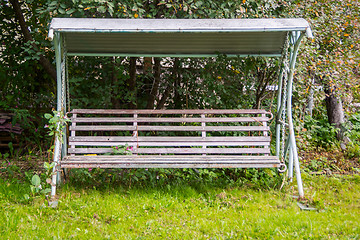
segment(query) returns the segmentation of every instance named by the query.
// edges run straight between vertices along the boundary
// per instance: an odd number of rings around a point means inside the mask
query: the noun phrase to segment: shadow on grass
[[[125,193],[131,189],[137,191],[154,192],[154,191],[162,193],[180,195],[184,197],[190,197],[193,195],[204,194],[222,189],[235,188],[237,187],[242,188],[256,190],[268,190],[281,188],[282,175],[278,175],[276,169],[73,169],[67,173],[65,180],[66,184],[62,188],[72,188],[77,191],[85,191],[89,189],[95,189],[101,192],[105,192],[112,191]]]
[[[97,191],[100,194],[108,193],[135,194],[155,194],[184,198],[189,198],[201,195],[205,197],[230,189],[237,188],[244,190],[249,189],[259,191],[267,191],[280,188],[282,179],[282,175],[278,175],[276,169],[71,169],[63,180],[65,179],[64,184],[57,189],[58,196],[65,192],[72,191],[84,193]],[[5,178],[0,178],[0,198],[7,202],[18,203],[32,203],[23,197],[29,194],[32,199],[40,197],[42,199],[46,196],[42,194],[37,194],[33,196],[30,190],[30,180],[25,176],[21,179],[9,177]],[[44,179],[42,179],[43,187],[47,187]]]

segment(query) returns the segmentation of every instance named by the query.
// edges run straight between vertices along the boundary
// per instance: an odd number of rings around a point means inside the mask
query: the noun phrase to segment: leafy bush
[[[349,118],[349,125],[351,126],[348,126],[349,132],[348,130],[347,135],[351,141],[347,146],[347,156],[350,158],[360,157],[360,112],[358,112],[354,114]]]
[[[360,144],[360,112],[358,112],[350,116],[349,120],[350,126],[350,130],[348,135],[350,139],[354,142],[358,144]]]
[[[327,119],[315,119],[308,115],[309,116],[305,116],[303,126],[304,128],[302,132],[303,137],[311,144],[312,144],[316,147],[321,147],[325,149],[329,149],[329,148],[334,146],[337,141],[336,137],[337,129],[329,123]]]

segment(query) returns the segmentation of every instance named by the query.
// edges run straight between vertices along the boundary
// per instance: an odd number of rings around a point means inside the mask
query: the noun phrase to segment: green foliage
[[[70,120],[62,111],[57,111],[53,110],[53,114],[45,113],[44,117],[48,120],[49,125],[45,125],[45,127],[49,129],[49,136],[53,136],[57,138],[62,144],[63,142],[63,132]]]
[[[349,121],[349,126],[347,126],[347,130],[348,128],[349,130],[346,135],[348,136],[351,142],[347,145],[347,156],[350,158],[360,158],[360,112],[358,112],[350,116]]]
[[[13,178],[14,178],[20,173],[20,169],[17,165],[13,164],[9,161],[10,154],[9,153],[5,153],[5,154],[0,153],[0,160],[1,162],[0,173],[3,173]]]
[[[326,118],[322,119],[315,119],[308,115],[306,116],[305,116],[302,133],[306,141],[310,142],[310,143],[316,147],[320,147],[325,149],[329,149],[332,147],[334,147],[337,141],[336,136],[337,130],[333,126],[329,124]]]
[[[27,201],[33,200],[36,196],[47,196],[51,191],[51,177],[53,173],[53,169],[55,165],[53,161],[50,165],[48,162],[44,162],[43,166],[45,170],[46,171],[41,174],[41,178],[39,175],[35,174],[31,177],[31,174],[27,173],[26,171],[25,175],[30,179],[30,190],[31,196],[28,194],[24,194],[24,199]]]
[[[350,111],[350,106],[352,95],[358,96],[359,77],[358,64],[360,57],[360,42],[358,41],[360,34],[358,23],[360,9],[358,3],[352,0],[338,1],[333,0],[329,1],[322,0],[320,1],[310,0],[312,1],[295,1],[292,5],[293,9],[290,13],[297,17],[303,17],[310,22],[314,37],[311,41],[305,41],[305,47],[300,49],[298,64],[298,75],[294,77],[297,82],[297,92],[306,105],[306,98],[310,92],[310,89],[318,86],[322,86],[330,89],[330,92],[334,92],[344,100],[344,107],[346,111]],[[315,106],[320,106],[324,96],[315,96]],[[318,95],[322,92],[314,92]],[[304,109],[301,105],[299,109]]]
[[[127,144],[123,145],[121,145],[113,147],[112,146],[113,151],[112,154],[117,155],[132,155],[133,147],[131,147]]]
[[[350,116],[349,121],[350,126],[347,128],[350,130],[349,133],[349,138],[354,142],[358,144],[360,144],[360,112],[358,112]]]
[[[0,27],[2,31],[0,38],[2,56],[0,60],[0,108],[16,112],[16,121],[26,126],[25,140],[39,147],[43,140],[50,140],[44,136],[44,113],[49,111],[55,104],[56,84],[39,63],[39,56],[43,55],[52,62],[54,58],[52,43],[47,39],[48,25],[52,17],[127,18],[254,18],[277,17],[303,17],[310,21],[315,40],[305,41],[306,47],[301,49],[299,56],[299,68],[295,75],[296,90],[294,94],[295,118],[303,119],[307,96],[314,85],[329,85],[333,89],[341,92],[343,96],[354,95],[354,99],[359,99],[358,87],[359,32],[357,21],[360,6],[352,1],[293,1],[289,2],[268,0],[255,1],[251,0],[241,1],[220,0],[202,1],[198,0],[172,1],[163,0],[151,1],[130,0],[120,1],[107,1],[70,0],[62,1],[43,0],[37,1],[27,0],[21,3],[21,8],[33,40],[29,42],[25,40],[16,20],[12,6],[8,1],[2,2],[0,9]],[[214,58],[197,59],[193,58],[170,58],[162,59],[161,77],[155,103],[156,108],[166,95],[164,106],[171,108],[256,108],[274,109],[271,93],[263,90],[277,79],[278,59],[250,58],[229,58],[225,56]],[[144,72],[141,68],[144,64],[143,58],[137,58],[138,70],[135,93],[129,91],[129,58],[111,57],[69,57],[69,68],[70,100],[72,108],[126,108],[133,102],[139,109],[147,106],[148,96],[155,78],[154,71]],[[328,148],[333,145],[335,130],[315,115],[313,120],[306,119],[304,128],[307,141],[317,146]],[[315,112],[321,112],[323,118],[325,109],[319,103],[325,96],[318,91],[315,97],[316,107]],[[357,143],[355,139],[349,147],[350,156],[357,156]],[[58,135],[55,125],[50,130],[51,135]],[[350,138],[357,139],[356,131],[352,130]],[[47,115],[48,119],[56,120]]]

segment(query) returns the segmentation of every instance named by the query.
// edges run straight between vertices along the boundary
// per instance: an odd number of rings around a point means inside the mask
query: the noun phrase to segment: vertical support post
[[[59,54],[60,52],[61,60],[61,110],[60,110],[65,117],[66,111],[66,104],[67,106],[66,97],[66,87],[67,89],[66,83],[67,79],[66,60],[67,56],[66,55],[66,50],[64,46],[65,46],[63,40],[64,40],[61,36],[59,40],[60,49]],[[61,154],[60,158],[67,155],[67,134],[66,130],[62,132]],[[57,184],[60,185],[61,181],[61,176],[60,171],[57,171]]]
[[[135,127],[135,131],[133,131],[133,136],[134,138],[138,139],[138,122],[137,117],[138,119],[138,114],[136,113],[135,112],[133,116],[134,120],[133,125]],[[137,153],[138,145],[138,140],[135,145],[133,147],[133,152],[136,152],[133,154],[137,154],[136,151]]]
[[[203,129],[202,132],[202,138],[204,141],[206,137],[206,133],[205,128],[206,124],[204,120],[205,120],[205,114],[201,114],[201,118],[202,120],[201,125]],[[206,145],[203,144],[202,147],[204,149],[206,149]],[[206,153],[201,154],[204,155],[206,155]]]
[[[54,37],[54,44],[56,61],[57,83],[57,110],[59,113],[62,109],[62,105],[61,98],[63,94],[62,91],[62,84],[61,57],[61,38],[59,33],[57,32]],[[55,143],[53,160],[55,163],[55,165],[53,169],[52,181],[51,186],[51,197],[54,197],[56,194],[56,187],[58,174],[59,164],[59,160],[61,156],[61,144],[60,140],[56,137],[55,139]]]
[[[268,131],[263,131],[263,135],[267,137],[268,135]],[[266,127],[267,125],[267,121],[263,121],[262,124],[262,125]],[[261,115],[264,119],[266,116],[266,114],[261,114]],[[264,148],[268,149],[270,147],[268,146],[264,146]],[[266,156],[269,156],[268,152],[267,154],[263,154]]]
[[[279,75],[278,85],[277,104],[277,113],[275,121],[276,123],[276,156],[279,157],[280,157],[280,141],[281,139],[280,134],[280,130],[281,130],[279,121],[282,110],[285,107],[283,106],[282,105],[282,95],[283,73],[285,70],[283,67],[282,68]],[[287,51],[286,49],[285,51]]]
[[[304,197],[304,193],[303,188],[301,176],[297,149],[294,130],[293,124],[292,113],[292,88],[294,72],[296,60],[297,55],[300,43],[304,34],[304,33],[299,34],[301,35],[295,35],[294,43],[295,43],[292,49],[292,52],[290,56],[290,68],[288,76],[287,91],[287,113],[289,128],[290,148],[290,152],[292,152],[293,161],[295,168],[295,170],[297,181],[299,195],[300,199]]]
[[[76,121],[77,115],[75,112],[72,116],[73,121],[72,121],[71,125],[72,129],[70,135],[71,133],[71,137],[75,137],[76,135],[76,134],[75,130],[73,130],[76,126]],[[75,145],[71,145],[70,148],[75,150]],[[72,153],[71,155],[73,156],[76,155]]]

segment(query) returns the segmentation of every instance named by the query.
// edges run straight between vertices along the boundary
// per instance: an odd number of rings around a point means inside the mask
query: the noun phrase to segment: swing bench
[[[264,110],[253,109],[249,110],[124,110],[74,109],[70,129],[68,155],[60,161],[61,168],[213,168],[280,167],[280,162],[278,156],[270,156],[270,137],[268,133],[269,129],[267,123],[272,115]],[[125,147],[129,149],[124,153],[113,155],[117,148]],[[93,117],[79,117],[79,115],[90,115]],[[110,131],[111,135],[105,136]]]
[[[285,171],[287,161],[290,179],[295,169],[300,198],[304,196],[291,112],[291,90],[297,52],[303,36],[312,37],[310,28],[306,20],[302,19],[98,19],[54,18],[50,25],[49,38],[54,40],[57,74],[57,111],[65,113],[67,104],[66,99],[68,90],[67,56],[109,56],[192,57],[215,57],[222,53],[231,56],[258,56],[281,57],[283,65],[279,75],[276,119],[276,155],[271,155],[270,148],[271,137],[269,122],[274,115],[262,109],[108,109],[72,109],[71,114],[70,137],[63,133],[63,139],[55,138],[54,162],[56,163],[52,181],[52,197],[56,192],[56,184],[60,179],[59,168],[278,168],[281,172]]]

